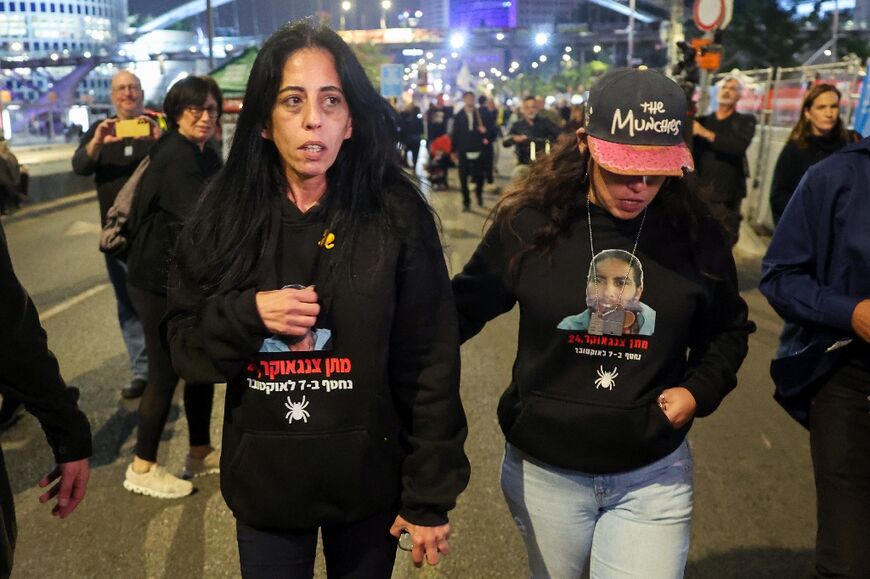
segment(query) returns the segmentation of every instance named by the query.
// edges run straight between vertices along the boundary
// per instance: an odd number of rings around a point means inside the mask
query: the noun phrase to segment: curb
[[[96,199],[96,189],[82,193],[74,194],[50,201],[35,204],[24,208],[11,215],[3,216],[2,221],[5,224],[17,222],[55,212],[79,205],[91,202]]]

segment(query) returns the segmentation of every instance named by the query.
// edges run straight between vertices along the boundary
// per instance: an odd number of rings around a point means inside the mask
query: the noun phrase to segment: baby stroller
[[[449,135],[445,134],[433,140],[429,147],[429,160],[425,168],[428,175],[431,186],[434,189],[439,188],[444,189],[448,189],[448,173],[449,167],[454,166],[451,157],[452,142]]]

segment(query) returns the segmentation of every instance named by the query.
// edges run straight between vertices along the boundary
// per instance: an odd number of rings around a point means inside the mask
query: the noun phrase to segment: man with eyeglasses
[[[162,133],[160,126],[154,118],[144,113],[144,95],[139,78],[130,71],[124,70],[117,73],[112,80],[111,99],[117,114],[92,126],[82,138],[72,160],[73,170],[78,175],[95,175],[102,225],[106,223],[106,216],[118,193]],[[147,360],[142,325],[128,296],[126,287],[127,267],[122,260],[106,254],[105,258],[109,277],[115,292],[119,322],[128,354],[132,380],[120,389],[123,398],[135,398],[140,397],[147,383]],[[146,118],[151,124],[151,134],[145,137],[118,137],[115,130],[118,121]]]

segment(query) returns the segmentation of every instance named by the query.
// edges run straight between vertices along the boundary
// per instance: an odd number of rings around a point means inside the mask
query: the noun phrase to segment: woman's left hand
[[[434,526],[424,526],[411,524],[401,516],[397,516],[390,530],[391,535],[399,538],[403,531],[407,531],[411,536],[412,543],[411,556],[415,566],[421,567],[424,559],[430,565],[436,565],[439,561],[441,555],[447,555],[449,551],[448,541],[450,529],[449,524]]]
[[[697,405],[694,397],[688,389],[682,386],[665,389],[658,398],[658,403],[674,428],[681,428],[694,417]]]

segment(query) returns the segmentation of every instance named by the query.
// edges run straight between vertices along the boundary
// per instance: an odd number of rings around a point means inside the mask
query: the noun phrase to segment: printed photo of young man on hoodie
[[[627,250],[611,249],[599,252],[590,263],[586,287],[586,303],[588,308],[581,313],[568,316],[561,320],[557,327],[564,330],[583,331],[588,329],[593,311],[604,314],[620,307],[626,310],[622,334],[654,335],[656,311],[640,300],[644,287],[643,269],[640,261]]]

